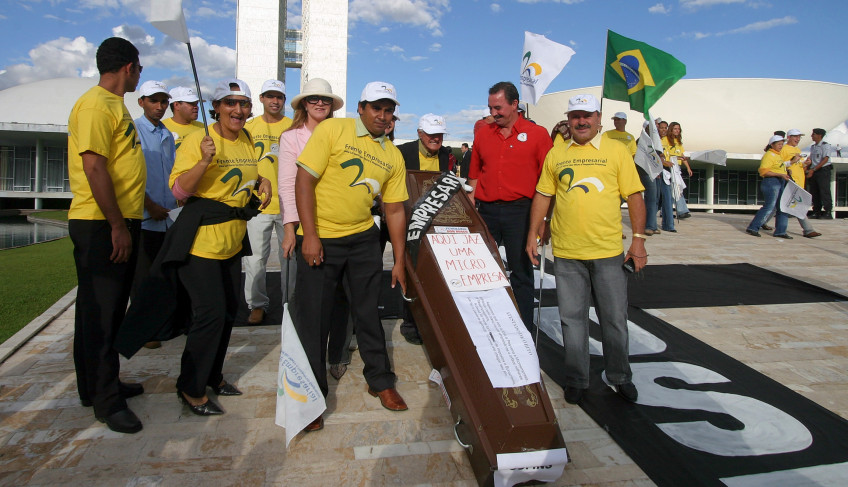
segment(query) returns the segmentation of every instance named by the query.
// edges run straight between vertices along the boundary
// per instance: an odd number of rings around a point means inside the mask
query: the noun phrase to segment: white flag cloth
[[[683,179],[680,167],[677,163],[677,157],[673,155],[670,159],[673,165],[672,168],[672,173],[671,177],[673,178],[672,191],[672,195],[675,201],[679,199],[682,195],[683,191],[686,187],[686,185]]]
[[[812,195],[806,191],[793,181],[790,180],[784,189],[779,204],[780,211],[796,217],[800,219],[805,219],[808,211],[812,205]]]
[[[526,100],[531,100],[535,106],[553,79],[559,74],[575,53],[573,49],[547,39],[545,36],[525,31],[525,38],[520,76],[521,99]]]
[[[155,27],[163,33],[181,42],[188,44],[190,41],[182,6],[182,0],[151,0],[150,9],[148,17],[148,21]]]
[[[281,330],[281,349],[278,373],[276,413],[275,423],[285,428],[286,432],[286,448],[295,436],[326,410],[325,400],[312,371],[292,321],[288,307],[288,303],[285,303],[283,320]]]
[[[634,157],[635,163],[640,167],[648,174],[650,179],[653,180],[662,172],[662,164],[658,155],[652,146],[652,139],[644,129],[637,140],[637,151]]]
[[[702,162],[722,166],[726,166],[727,152],[723,150],[705,150],[701,151],[697,151],[692,153],[690,157],[690,161]]]

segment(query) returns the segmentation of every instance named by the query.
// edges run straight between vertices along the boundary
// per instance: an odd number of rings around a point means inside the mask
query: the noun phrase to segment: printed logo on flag
[[[577,187],[585,192],[583,193],[589,193],[590,189],[587,184],[594,186],[599,193],[603,192],[605,187],[601,181],[594,177],[585,178],[574,182],[574,171],[570,168],[566,168],[559,173],[558,179],[562,181],[564,176],[568,176],[569,178],[567,183],[569,188],[566,192],[569,192]]]
[[[639,48],[618,53],[616,60],[610,65],[626,83],[628,90],[628,96],[641,90],[646,86],[655,86],[654,81],[649,68]]]
[[[278,382],[282,387],[278,387],[277,396],[287,396],[298,402],[305,403],[318,400],[323,397],[320,391],[312,381],[308,379],[304,371],[288,353],[281,352],[280,369],[282,373]]]
[[[521,82],[535,85],[538,81],[538,77],[542,74],[542,67],[538,64],[534,62],[531,62],[531,52],[529,50],[524,54],[521,72]]]

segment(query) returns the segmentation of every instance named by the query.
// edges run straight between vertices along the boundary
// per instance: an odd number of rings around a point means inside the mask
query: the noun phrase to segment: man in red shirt
[[[500,82],[489,88],[488,105],[494,123],[480,127],[475,134],[468,176],[470,186],[475,189],[471,194],[472,201],[476,202],[480,214],[498,244],[505,247],[508,264],[511,271],[510,280],[519,310],[526,327],[532,331],[533,317],[533,272],[531,263],[523,248],[529,227],[529,212],[536,185],[546,156],[553,144],[545,128],[525,119],[518,111],[518,89],[510,82]]]

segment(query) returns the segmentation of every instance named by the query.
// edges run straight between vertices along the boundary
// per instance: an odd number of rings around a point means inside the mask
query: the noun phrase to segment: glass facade
[[[295,68],[301,67],[302,63],[302,54],[303,50],[302,43],[302,34],[301,30],[287,29],[285,31],[284,48],[284,54],[286,67]]]
[[[36,191],[36,148],[31,146],[0,146],[0,191],[18,191],[25,192]],[[44,166],[41,175],[41,187],[43,191],[52,192],[70,192],[67,168],[67,149],[63,147],[45,147],[43,156]]]

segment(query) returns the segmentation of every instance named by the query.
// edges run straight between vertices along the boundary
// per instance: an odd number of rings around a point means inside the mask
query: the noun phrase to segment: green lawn
[[[67,213],[68,215],[68,210],[52,210],[48,211],[40,211],[32,215],[40,218],[64,221],[68,220]]]
[[[76,276],[72,252],[73,246],[70,238],[66,237],[57,240],[13,249],[0,250],[0,318],[0,343],[4,342],[31,321],[45,311],[76,285]],[[67,212],[55,212],[64,214],[66,219]]]

